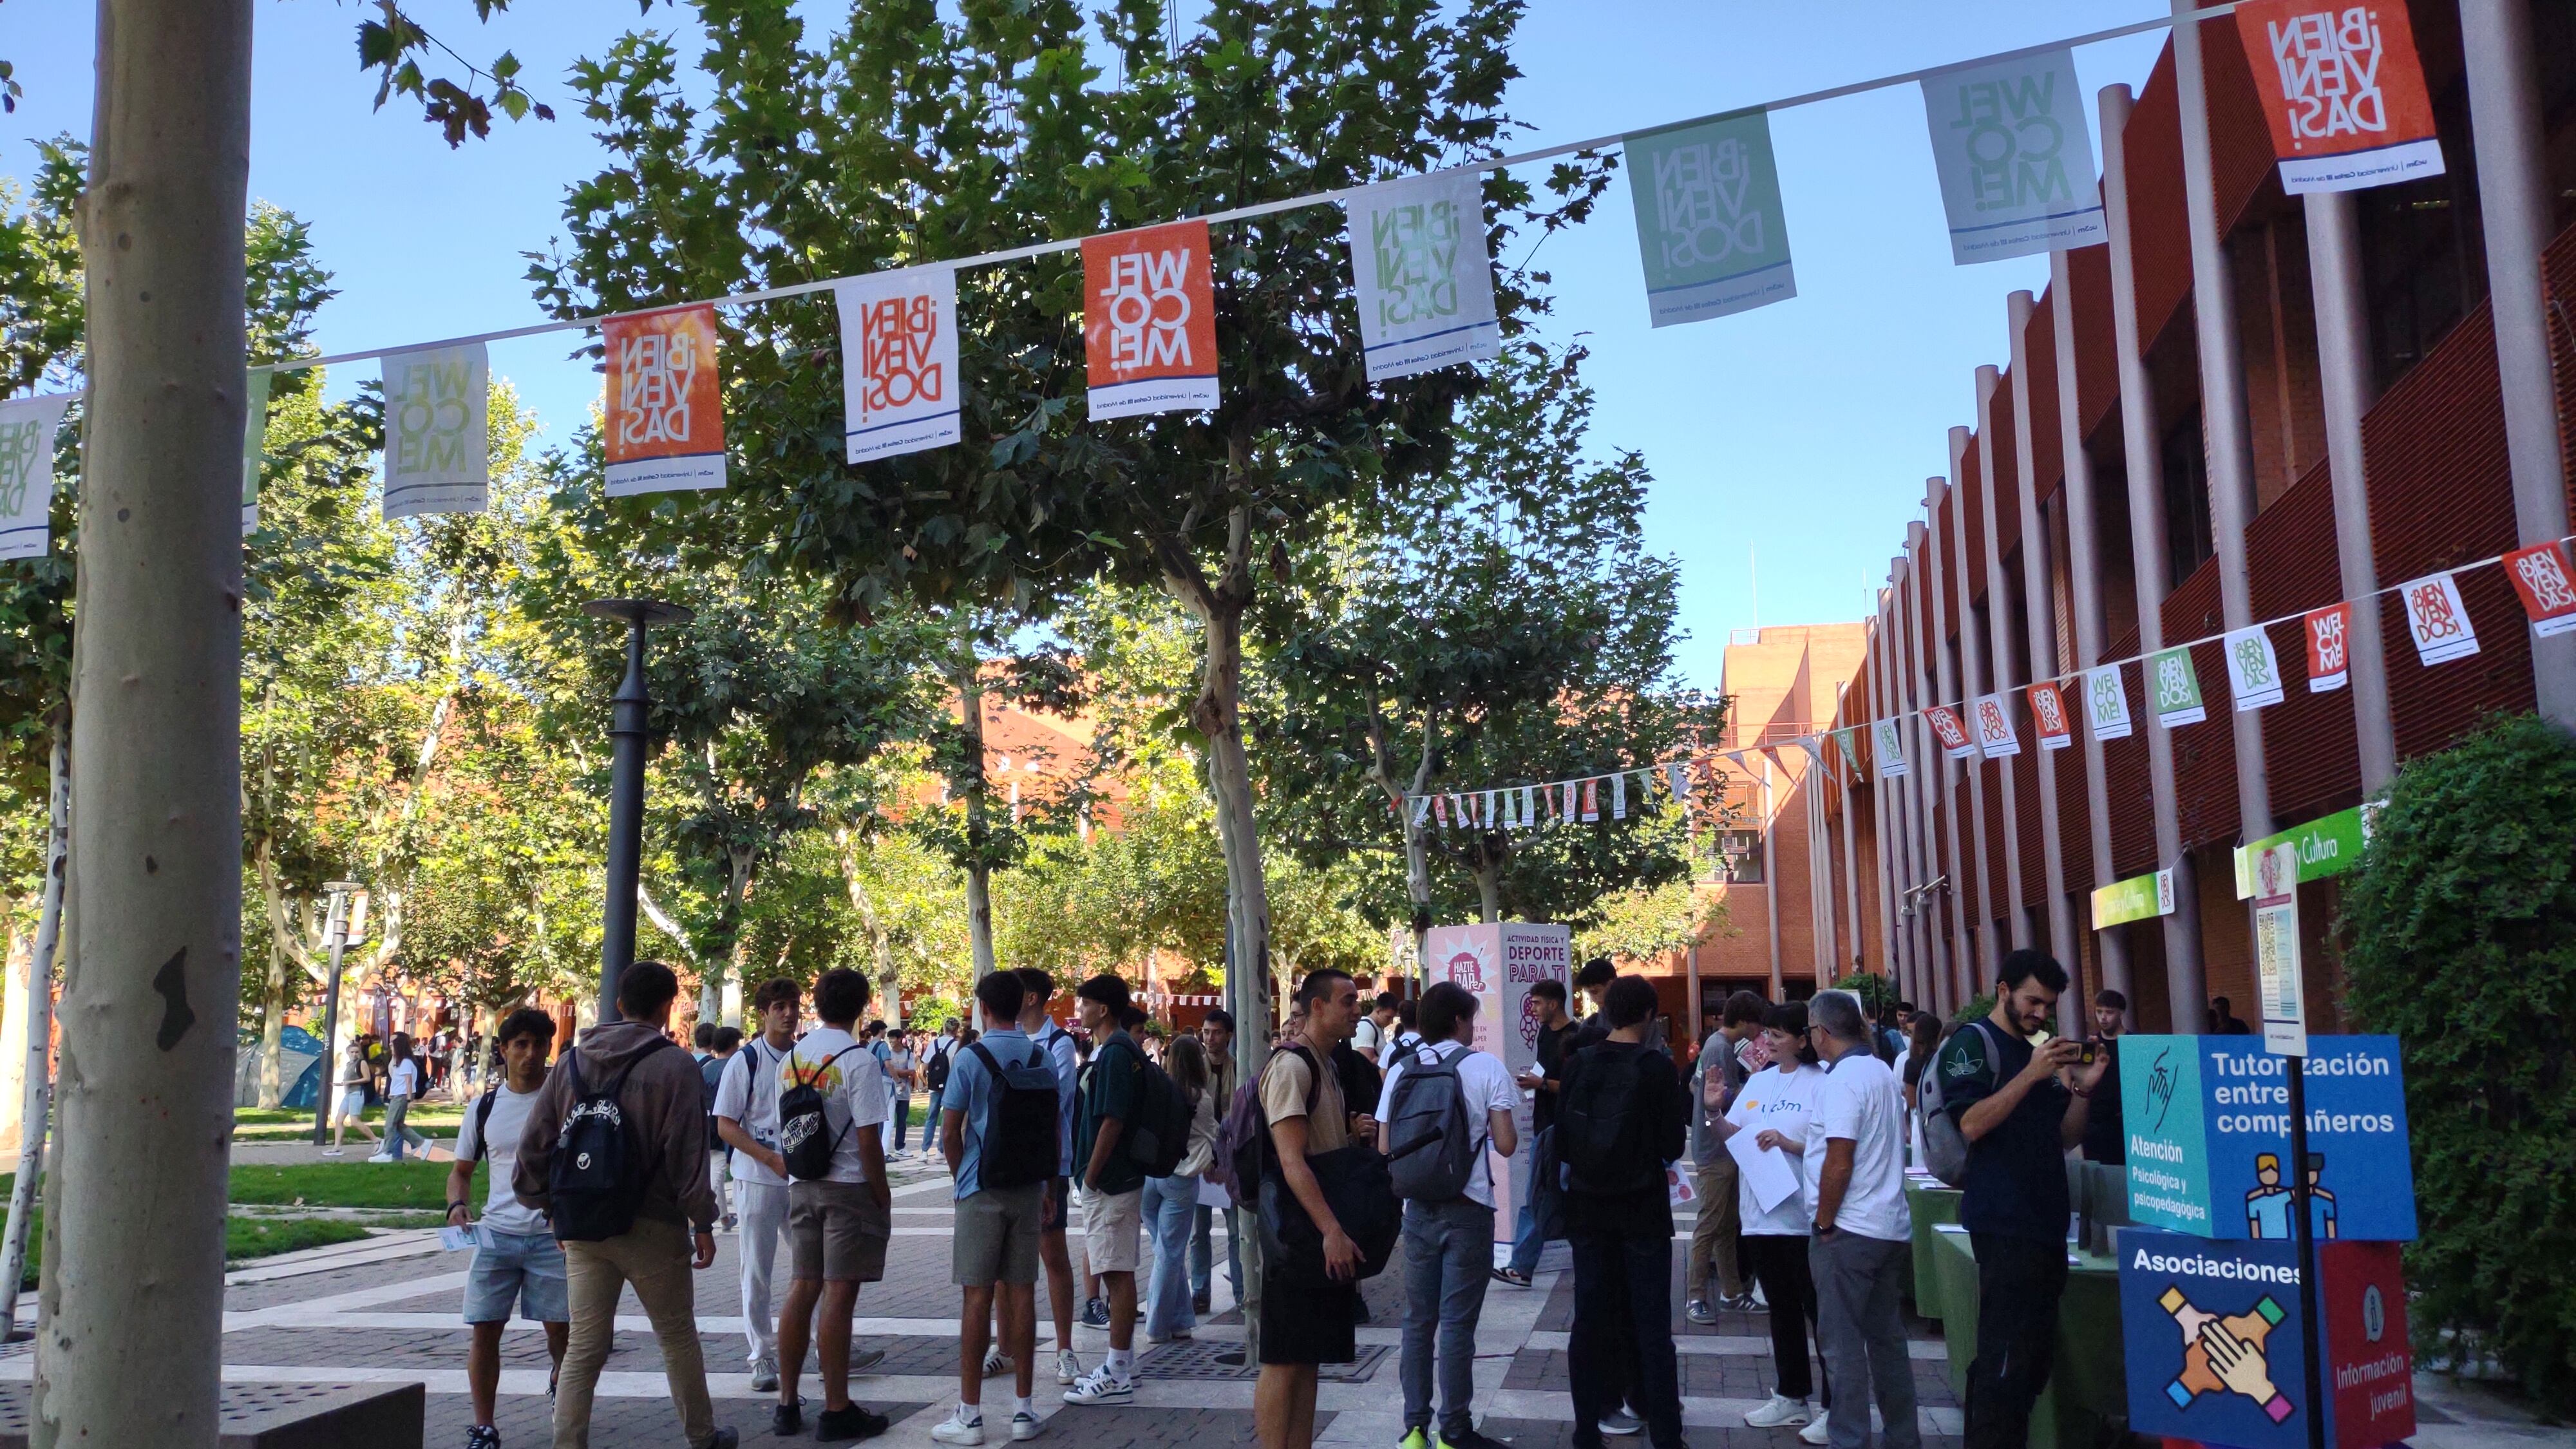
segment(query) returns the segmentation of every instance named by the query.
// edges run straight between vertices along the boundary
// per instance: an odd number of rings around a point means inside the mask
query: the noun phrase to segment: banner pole
[[[2306,1410],[2306,1441],[2310,1449],[2325,1449],[2324,1401],[2322,1396],[2321,1329],[2319,1316],[2318,1267],[2312,1210],[2307,1123],[2304,1090],[2304,1055],[2285,1057],[2290,1125],[2291,1186],[2294,1242],[2299,1266],[2299,1289]]]

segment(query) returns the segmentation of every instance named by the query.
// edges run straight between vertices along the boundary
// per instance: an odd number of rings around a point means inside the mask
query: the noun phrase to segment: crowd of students
[[[1321,969],[1301,979],[1259,1080],[1235,1082],[1230,1016],[1148,1050],[1126,984],[1105,974],[1078,985],[1071,1031],[1047,1014],[1056,985],[1043,971],[999,971],[976,983],[972,1018],[927,1041],[863,1021],[870,984],[846,969],[821,976],[806,1031],[804,991],[783,978],[757,988],[752,1033],[702,1032],[697,1056],[666,1049],[678,980],[660,963],[638,962],[620,978],[620,1020],[592,1027],[548,1069],[554,1022],[526,1009],[500,1023],[491,1089],[467,1109],[449,1189],[451,1226],[469,1227],[475,1166],[492,1166],[465,1297],[475,1449],[499,1449],[492,1419],[501,1327],[514,1307],[547,1325],[557,1449],[582,1449],[621,1290],[632,1287],[660,1340],[672,1396],[691,1449],[736,1443],[713,1419],[695,1320],[691,1272],[712,1263],[717,1228],[737,1230],[746,1357],[781,1437],[806,1430],[800,1387],[810,1347],[822,1382],[815,1438],[851,1441],[884,1432],[886,1417],[852,1400],[849,1381],[883,1356],[851,1346],[860,1285],[882,1278],[891,1231],[887,1128],[916,1082],[931,1098],[925,1141],[952,1179],[951,1275],[960,1293],[957,1403],[931,1432],[948,1445],[1038,1437],[1036,1281],[1048,1281],[1057,1390],[1070,1406],[1133,1403],[1138,1326],[1150,1344],[1186,1339],[1211,1305],[1214,1221],[1231,1206],[1262,1248],[1252,1284],[1230,1230],[1227,1270],[1255,1322],[1257,1428],[1265,1449],[1311,1444],[1319,1367],[1355,1358],[1361,1284],[1402,1254],[1401,1449],[1500,1449],[1475,1427],[1474,1336],[1492,1283],[1528,1287],[1546,1242],[1569,1243],[1574,1294],[1570,1389],[1578,1449],[1641,1433],[1658,1449],[1683,1443],[1671,1293],[1676,1202],[1691,1203],[1683,1317],[1768,1309],[1772,1389],[1745,1422],[1852,1449],[1870,1442],[1873,1404],[1890,1449],[1921,1443],[1900,1298],[1909,1263],[1905,1175],[1933,1138],[1954,1137],[1983,1290],[1966,1413],[1970,1449],[2020,1444],[2047,1372],[2065,1266],[2067,1150],[2117,1148],[2093,1104],[2114,1066],[2125,1001],[2096,999],[2093,1038],[2043,1040],[2066,976],[2052,959],[2022,950],[2003,961],[1992,1015],[1956,1029],[1907,1009],[1875,1022],[1849,991],[1778,1004],[1738,991],[1679,1064],[1651,983],[1594,960],[1564,985],[1532,986],[1536,1064],[1518,1077],[1474,1044],[1480,998],[1452,984],[1364,1002],[1351,976]],[[1088,1370],[1075,1352],[1076,1307],[1109,1345]],[[987,1418],[984,1387],[1005,1381],[1011,1405]],[[1508,1212],[1511,1250],[1495,1265],[1496,1222]],[[1080,1233],[1085,1282],[1076,1296],[1070,1238]],[[790,1281],[772,1291],[782,1238]]]

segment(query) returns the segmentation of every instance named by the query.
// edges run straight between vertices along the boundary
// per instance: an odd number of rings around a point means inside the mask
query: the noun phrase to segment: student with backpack
[[[1616,1411],[1623,1388],[1634,1396],[1655,1449],[1677,1449],[1682,1444],[1677,1361],[1671,1332],[1672,1216],[1664,1165],[1681,1157],[1690,1117],[1686,1094],[1671,1058],[1646,1040],[1656,1007],[1655,988],[1641,976],[1616,977],[1600,994],[1606,1039],[1578,1050],[1568,1066],[1554,1125],[1557,1156],[1564,1169],[1568,1233],[1575,1277],[1575,1316],[1569,1344],[1576,1449],[1602,1449],[1604,1420]]]
[[[957,1052],[961,1050],[962,1023],[952,1018],[935,1037],[922,1053],[921,1076],[927,1099],[927,1120],[935,1122],[940,1119],[945,1084],[953,1067]],[[936,1156],[940,1150],[935,1134],[926,1131],[921,1150],[924,1157]]]
[[[1744,1415],[1751,1427],[1810,1426],[1801,1436],[1808,1443],[1824,1443],[1824,1432],[1811,1422],[1823,1418],[1810,1401],[1818,1395],[1808,1335],[1817,1318],[1817,1301],[1809,1260],[1810,1219],[1795,1183],[1803,1178],[1807,1140],[1826,1077],[1810,1042],[1806,1003],[1787,1002],[1769,1007],[1763,1024],[1770,1066],[1750,1078],[1726,1115],[1729,1137],[1752,1132],[1757,1150],[1784,1159],[1793,1187],[1766,1208],[1752,1175],[1739,1174],[1738,1187],[1743,1254],[1768,1306],[1776,1386],[1767,1401]],[[1827,1383],[1822,1402],[1829,1407],[1831,1386]]]
[[[2026,1443],[2031,1410],[2052,1372],[2060,1300],[2067,1280],[2066,1240],[2070,1206],[2064,1156],[2085,1138],[2090,1097],[2103,1081],[2108,1058],[2081,1066],[2085,1044],[2067,1036],[2036,1044],[2030,1039],[2048,1028],[2069,978],[2060,964],[2042,952],[2024,948],[2004,957],[1991,1013],[1958,1029],[1942,1044],[1921,1086],[1928,1158],[1936,1174],[1964,1189],[1959,1216],[1974,1249],[1980,1286],[1977,1353],[1967,1375],[1965,1438],[1968,1449],[2004,1449]]]
[[[889,1419],[850,1400],[848,1378],[883,1358],[881,1350],[854,1361],[850,1344],[860,1284],[882,1280],[891,1227],[891,1204],[882,1145],[890,1101],[882,1068],[854,1035],[871,992],[865,975],[837,967],[818,978],[814,1002],[821,1024],[802,1039],[779,1066],[779,1148],[790,1178],[788,1228],[794,1272],[779,1323],[780,1382],[772,1432],[783,1439],[803,1430],[802,1403],[797,1391],[810,1331],[823,1383],[824,1407],[815,1423],[815,1438],[824,1441],[863,1439],[885,1432]]]
[[[1063,1393],[1068,1404],[1120,1404],[1133,1402],[1132,1347],[1136,1319],[1142,1189],[1147,1172],[1135,1159],[1130,1133],[1136,1131],[1143,1086],[1149,1075],[1161,1077],[1121,1023],[1130,1005],[1128,988],[1122,979],[1103,973],[1084,982],[1076,991],[1078,1020],[1095,1047],[1081,1080],[1074,1147],[1083,1195],[1081,1204],[1087,1267],[1098,1275],[1109,1309],[1110,1347],[1102,1364]]]
[[[1357,988],[1349,974],[1326,968],[1309,972],[1296,986],[1291,1021],[1259,1078],[1250,1105],[1261,1131],[1244,1133],[1240,1117],[1230,1113],[1226,1139],[1235,1149],[1231,1176],[1263,1233],[1259,1311],[1259,1373],[1254,1404],[1261,1449],[1308,1449],[1312,1445],[1318,1365],[1354,1360],[1358,1284],[1368,1269],[1366,1250],[1342,1221],[1316,1163],[1352,1149],[1351,1120],[1331,1058],[1333,1046],[1348,1039],[1360,1014]],[[1294,1252],[1285,1240],[1292,1225],[1298,1232]]]
[[[1188,1256],[1196,1220],[1200,1181],[1214,1160],[1218,1124],[1218,1102],[1207,1050],[1195,1036],[1174,1037],[1167,1049],[1165,1068],[1190,1110],[1185,1155],[1169,1174],[1146,1177],[1139,1211],[1151,1238],[1154,1261],[1143,1310],[1147,1339],[1152,1344],[1190,1338],[1196,1322],[1191,1293]]]
[[[1037,967],[1017,968],[1023,994],[1017,1025],[1028,1039],[1047,1054],[1058,1083],[1058,1145],[1057,1160],[1040,1239],[1040,1254],[1056,1336],[1056,1383],[1067,1388],[1082,1378],[1083,1370],[1073,1348],[1075,1297],[1067,1234],[1071,1204],[1071,1180],[1079,1075],[1078,1051],[1074,1037],[1047,1014],[1056,987],[1050,975]]]
[[[731,1232],[737,1225],[736,1213],[730,1202],[727,1187],[732,1155],[730,1145],[720,1137],[714,1107],[726,1069],[740,1050],[744,1037],[739,1027],[723,1026],[713,1029],[709,1054],[699,1060],[708,1140],[711,1187],[719,1205],[721,1229]]]
[[[551,1361],[559,1369],[566,1349],[569,1317],[565,1255],[542,1213],[519,1203],[512,1185],[513,1164],[526,1120],[544,1084],[554,1026],[551,1016],[532,1007],[511,1011],[498,1028],[506,1074],[466,1110],[446,1188],[448,1227],[476,1227],[476,1245],[467,1276],[463,1316],[471,1331],[466,1367],[472,1418],[465,1449],[501,1449],[494,1422],[502,1335],[515,1303],[523,1318],[542,1323]],[[475,1168],[489,1159],[488,1193],[479,1225],[472,1224],[471,1198]]]
[[[1385,1083],[1376,1116],[1395,1191],[1404,1201],[1405,1301],[1400,1369],[1406,1427],[1398,1449],[1431,1449],[1435,1334],[1441,1408],[1437,1443],[1449,1449],[1502,1449],[1473,1428],[1475,1338],[1491,1268],[1497,1206],[1488,1163],[1489,1151],[1508,1159],[1517,1148],[1518,1090],[1501,1060],[1471,1048],[1478,999],[1461,986],[1445,981],[1433,984],[1422,996],[1417,1017],[1424,1043],[1408,1053],[1388,1049]]]
[[[760,1394],[777,1390],[779,1374],[771,1289],[778,1244],[787,1227],[789,1182],[785,1160],[778,1150],[779,1069],[795,1044],[803,994],[794,981],[778,977],[762,984],[755,992],[754,1008],[761,1033],[738,1050],[719,1085],[715,1108],[719,1134],[734,1149],[731,1172],[738,1226],[737,1246],[741,1299],[750,1364],[751,1390]]]
[[[705,1269],[715,1258],[715,1204],[708,1180],[700,1082],[696,1064],[665,1035],[678,991],[677,977],[665,963],[639,960],[620,976],[616,1004],[622,1019],[594,1024],[557,1060],[526,1120],[511,1169],[519,1202],[545,1214],[565,1250],[570,1328],[553,1413],[555,1449],[587,1449],[596,1380],[612,1348],[619,1297],[631,1285],[652,1324],[689,1449],[734,1449],[739,1436],[714,1422],[695,1317],[691,1269]]]
[[[1024,989],[1015,971],[996,971],[976,983],[975,996],[986,1023],[981,1038],[959,1056],[948,1080],[938,1137],[953,1178],[952,1280],[961,1288],[958,1406],[931,1434],[942,1443],[980,1446],[987,1437],[980,1397],[992,1361],[987,1356],[988,1331],[998,1322],[1002,1361],[1015,1371],[1015,1395],[1008,1436],[1015,1441],[1035,1438],[1045,1427],[1033,1408],[1034,1288],[1040,1264],[1039,1245],[1056,1163],[1058,1098],[1052,1062],[1017,1026]]]

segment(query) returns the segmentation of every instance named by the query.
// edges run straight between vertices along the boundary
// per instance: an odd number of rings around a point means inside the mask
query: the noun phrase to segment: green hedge
[[[2490,1356],[2554,1414],[2576,1414],[2576,1176],[2576,739],[2531,716],[2500,719],[2449,751],[2409,763],[2395,780],[2358,872],[2346,880],[2341,931],[2346,945],[2351,1013],[2361,1030],[2397,1035],[2403,1055],[2421,1238],[2406,1253],[2418,1346],[2429,1363]]]

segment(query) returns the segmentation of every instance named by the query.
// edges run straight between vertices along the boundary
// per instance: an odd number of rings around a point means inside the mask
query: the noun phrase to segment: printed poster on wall
[[[2097,244],[2108,238],[2094,170],[2087,112],[2093,102],[2079,85],[2070,49],[2064,47],[1941,71],[1920,81],[1956,264],[1965,265]]]
[[[723,489],[727,477],[718,360],[718,336],[713,306],[701,304],[608,319],[601,325],[606,357],[606,492],[613,497],[673,491]]]
[[[1208,231],[1205,221],[1191,220],[1083,238],[1086,365],[1090,416],[1096,420],[1213,408],[1218,402],[1217,360]]]
[[[50,513],[54,484],[55,437],[71,397],[70,393],[0,401],[0,560],[43,557],[50,548]]]
[[[2152,695],[2154,711],[2160,723],[2169,730],[2205,720],[2205,710],[2189,646],[2179,646],[2149,655],[2144,662],[2146,675]]]
[[[2343,0],[2239,0],[2234,19],[2272,137],[2285,191],[2292,195],[2362,189],[2441,175],[2445,171],[2432,108],[2413,42],[2404,0],[2376,0],[2366,7]]]
[[[2523,603],[2534,635],[2546,638],[2576,628],[2576,582],[2572,582],[2568,556],[2560,544],[2552,541],[2506,553],[2503,564]]]
[[[2221,646],[2229,676],[2235,711],[2249,712],[2280,703],[2285,697],[2277,660],[2266,631],[2260,625],[2224,634]]]
[[[834,287],[842,342],[847,460],[853,464],[955,444],[962,438],[955,271],[946,267],[919,267],[851,279]]]
[[[2428,667],[2479,653],[2479,646],[2471,619],[2453,575],[2445,572],[2401,584],[2399,592],[2407,617],[2409,630],[2422,664]]]
[[[1965,759],[1977,752],[1977,746],[1955,712],[1946,706],[1937,705],[1925,708],[1923,714],[1943,748],[1945,758],[1953,760]]]
[[[2344,689],[2348,681],[2349,653],[2353,605],[2347,601],[2307,613],[2303,619],[2303,632],[2307,647],[2309,690],[2312,694]]]
[[[274,374],[264,371],[253,371],[247,375],[245,428],[242,459],[241,532],[246,537],[258,527],[258,495],[264,451],[267,408]]]
[[[2296,893],[2299,875],[2298,848],[2287,844],[2264,851],[2256,864],[2257,886],[2253,913],[2256,942],[2258,999],[2264,1048],[2273,1055],[2307,1057],[2308,1053]]]
[[[1874,722],[1876,761],[1879,775],[1883,778],[1902,778],[1910,772],[1904,752],[1902,730],[1895,720],[1882,719]]]
[[[382,358],[385,422],[383,516],[389,520],[430,514],[482,512],[488,503],[488,358],[485,345],[479,343],[394,354]]]
[[[1975,722],[1978,751],[1990,760],[2016,757],[2021,750],[2003,693],[1980,696],[1972,704],[1972,715]]]
[[[1754,109],[1686,125],[1630,134],[1624,138],[1632,201],[1652,326],[1662,327],[1732,315],[1797,296],[1766,111]]]
[[[2053,751],[2067,748],[2072,742],[2072,724],[2060,688],[2054,682],[2042,682],[2028,687],[2026,692],[2040,744],[2043,750]]]
[[[2126,702],[2125,687],[2119,665],[2107,665],[2088,671],[2084,677],[2084,690],[2089,724],[2096,738],[2104,742],[2129,737],[2133,728],[2133,720]]]
[[[1455,170],[1369,186],[1347,200],[1347,224],[1367,375],[1372,382],[1499,356],[1501,345],[1482,205],[1481,171]]]

